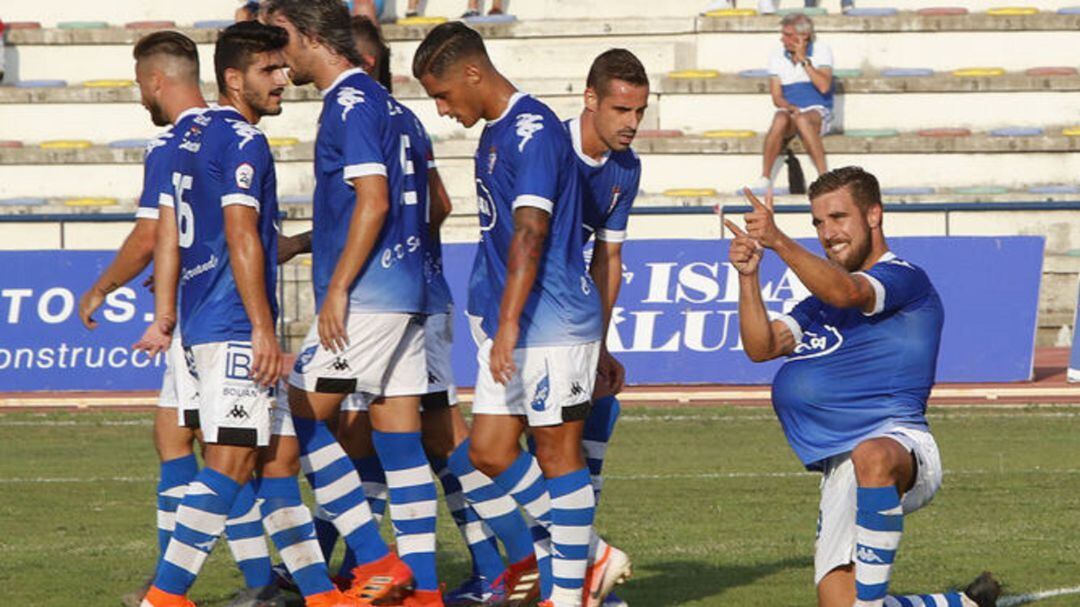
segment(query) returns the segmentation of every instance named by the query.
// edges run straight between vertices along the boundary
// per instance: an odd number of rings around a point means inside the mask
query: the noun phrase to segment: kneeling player
[[[287,82],[281,50],[288,41],[285,31],[250,21],[232,26],[220,34],[215,53],[215,69],[224,106],[197,117],[182,134],[172,166],[173,196],[161,205],[174,208],[160,216],[155,257],[156,317],[141,345],[153,351],[167,348],[175,321],[178,283],[181,304],[180,329],[198,381],[200,417],[206,448],[206,466],[190,484],[177,511],[176,526],[143,607],[178,607],[192,604],[185,597],[220,533],[241,488],[256,468],[260,449],[270,446],[270,460],[281,458],[282,465],[265,467],[280,476],[268,475],[258,484],[264,523],[301,588],[307,607],[340,607],[357,605],[333,587],[315,541],[308,539],[314,533],[310,512],[303,506],[295,474],[298,446],[292,441],[270,441],[272,389],[281,374],[281,354],[274,332],[277,306],[275,301],[277,217],[276,180],[268,142],[255,125],[261,116],[280,112],[281,93]]]
[[[857,167],[846,167],[823,174],[809,190],[813,223],[828,259],[815,256],[780,231],[774,221],[771,196],[763,203],[746,191],[754,210],[746,216],[745,232],[730,221],[724,222],[735,234],[729,258],[740,275],[739,317],[742,341],[748,356],[756,362],[788,357],[773,380],[773,404],[790,445],[807,468],[823,472],[814,575],[821,607],[936,605],[954,607],[992,607],[1001,589],[987,572],[961,592],[898,598],[886,595],[906,515],[928,504],[942,483],[940,454],[924,413],[933,382],[944,315],[941,301],[925,271],[889,252],[883,232],[883,210],[877,178]],[[771,321],[762,302],[758,270],[763,248],[774,250],[812,293],[788,314]]]

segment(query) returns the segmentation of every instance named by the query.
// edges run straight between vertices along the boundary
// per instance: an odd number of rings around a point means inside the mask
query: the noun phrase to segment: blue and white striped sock
[[[548,528],[538,522],[525,512],[524,517],[529,529],[533,545],[533,550],[536,557],[540,584],[540,594],[541,600],[549,600],[554,586],[552,568],[551,541]]]
[[[885,598],[884,607],[965,607],[961,592],[950,592],[941,594],[925,595],[889,596]]]
[[[856,494],[856,558],[855,567],[856,589],[856,607],[880,607],[886,597],[891,570],[902,535],[903,525],[903,515],[900,498],[896,488],[891,487],[858,487]]]
[[[189,455],[161,462],[159,481],[157,488],[157,523],[159,547],[159,562],[164,555],[175,526],[176,511],[186,491],[188,485],[196,476],[198,472],[198,464],[194,453]]]
[[[313,524],[324,561],[329,562],[331,559],[335,545],[340,536],[333,521],[333,517],[320,506],[315,504],[313,519]]]
[[[413,572],[417,589],[431,591],[438,590],[435,556],[436,542],[437,491],[425,453],[419,432],[383,432],[375,430],[372,434],[372,439],[385,473],[390,498],[389,509],[397,540],[397,553]]]
[[[318,503],[331,517],[339,532],[347,544],[355,553],[360,564],[366,564],[377,560],[389,554],[389,549],[379,533],[379,528],[365,499],[359,475],[339,443],[323,422],[293,415],[293,420],[301,450],[301,466],[312,488]]]
[[[602,470],[608,444],[613,433],[616,422],[621,412],[621,406],[616,396],[609,396],[597,400],[592,403],[590,414],[585,423],[583,434],[583,445],[594,491],[596,504],[598,504],[603,485]]]
[[[377,455],[351,459],[359,474],[366,499],[369,505],[373,518],[380,527],[386,510],[388,495],[385,473]],[[357,565],[356,557],[353,551],[346,545],[343,559],[339,571],[339,575],[345,575]]]
[[[231,552],[242,573],[248,588],[261,588],[269,585],[273,582],[272,565],[267,544],[264,535],[261,515],[256,502],[256,492],[254,482],[250,481],[242,486],[235,499],[225,526],[225,535]]]
[[[280,478],[264,478],[260,480],[259,492],[262,519],[265,526],[301,593],[305,597],[334,590],[326,563],[322,556],[310,510],[303,504],[298,482],[295,477]]]
[[[555,607],[576,607],[581,604],[582,592],[587,565],[588,552],[595,510],[595,502],[588,469],[584,468],[558,477],[547,479],[547,486],[550,493],[551,507],[551,524],[549,529],[553,551],[552,563],[554,586],[551,597]]]
[[[529,516],[530,535],[537,560],[541,583],[541,597],[545,599],[550,598],[554,585],[554,580],[551,574],[552,566],[544,561],[553,555],[550,536],[551,518],[551,503],[544,477],[535,456],[526,451],[522,451],[508,469],[493,479],[498,486],[510,494]]]
[[[224,529],[227,515],[240,488],[239,484],[222,474],[209,468],[203,468],[189,485],[184,497],[176,512],[176,527],[165,554],[159,565],[153,586],[166,592],[184,596],[195,580],[206,558]]]
[[[510,562],[516,563],[534,555],[533,545],[529,528],[518,509],[516,502],[490,478],[475,468],[468,455],[470,442],[466,440],[454,450],[448,461],[448,466],[460,482],[465,499],[503,544]]]
[[[495,580],[504,570],[505,566],[492,530],[466,501],[463,492],[461,483],[449,468],[446,458],[429,456],[429,461],[444,490],[444,498],[448,508],[471,554],[473,574],[481,576],[490,582]]]

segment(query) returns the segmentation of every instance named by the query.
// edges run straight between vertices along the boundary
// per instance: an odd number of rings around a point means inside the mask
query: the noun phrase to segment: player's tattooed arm
[[[157,219],[138,218],[132,230],[126,238],[113,261],[100,276],[92,287],[81,295],[79,305],[79,316],[85,326],[91,330],[98,325],[93,315],[105,300],[106,296],[131,280],[146,268],[153,257],[156,237]]]
[[[273,317],[266,290],[265,275],[266,260],[258,229],[258,210],[242,205],[230,205],[223,208],[225,233],[232,273],[242,302],[252,326],[251,340],[254,360],[251,371],[251,378],[261,385],[272,386],[278,380],[281,369],[281,351],[275,336]]]
[[[510,244],[505,285],[500,304],[499,327],[493,343],[490,358],[490,367],[494,378],[501,383],[508,382],[516,370],[512,355],[519,336],[519,319],[536,279],[550,227],[550,216],[548,212],[532,206],[521,206],[514,210],[514,235]]]

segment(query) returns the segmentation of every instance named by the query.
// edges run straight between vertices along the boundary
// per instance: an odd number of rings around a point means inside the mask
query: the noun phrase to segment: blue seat
[[[142,149],[146,147],[148,140],[146,139],[122,139],[124,140],[119,140],[108,143],[108,147],[118,149],[130,149],[137,148]]]
[[[884,188],[881,193],[886,196],[913,196],[934,194],[936,190],[932,187],[928,186],[913,186],[909,187],[898,187]]]
[[[17,88],[59,88],[66,87],[68,83],[64,80],[54,79],[38,79],[34,80],[23,80],[15,82],[14,85]]]
[[[1072,7],[1064,7],[1057,10],[1057,14],[1068,15],[1080,15],[1080,6],[1074,6]]]
[[[1045,133],[1043,129],[1038,127],[1006,127],[997,129],[991,130],[989,134],[994,137],[1027,137],[1040,136]]]
[[[47,202],[46,198],[34,197],[18,197],[14,198],[0,199],[0,206],[41,206],[46,204]]]
[[[775,187],[774,185],[773,192],[774,196],[784,196],[789,194],[789,188],[785,187]],[[751,192],[756,196],[763,196],[767,193],[765,188],[751,188]],[[742,188],[738,188],[734,193],[736,196],[743,197],[744,193]]]
[[[847,10],[844,14],[845,16],[852,17],[878,17],[891,16],[895,15],[899,12],[898,9],[890,7],[858,7]]]
[[[742,78],[767,78],[771,76],[769,69],[759,68],[754,69],[749,69],[738,72],[738,76]]]
[[[287,195],[279,197],[279,201],[281,204],[304,205],[312,205],[312,195],[308,194],[295,195]]]
[[[1080,193],[1080,186],[1076,185],[1060,184],[1052,184],[1048,185],[1039,185],[1029,187],[1027,191],[1032,194],[1071,194]]]
[[[194,22],[193,27],[197,29],[223,29],[228,27],[235,23],[233,20],[202,20]]]
[[[886,77],[917,77],[934,76],[934,70],[927,68],[889,68],[881,71],[881,76]]]
[[[503,13],[505,14],[493,15],[481,15],[464,19],[464,21],[468,23],[485,24],[496,24],[511,23],[517,20],[516,16]]]

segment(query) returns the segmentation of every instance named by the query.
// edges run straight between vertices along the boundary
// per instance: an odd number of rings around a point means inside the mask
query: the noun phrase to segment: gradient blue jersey
[[[388,179],[389,211],[375,246],[350,287],[350,309],[357,312],[422,312],[424,302],[423,263],[424,252],[421,235],[425,227],[425,206],[417,191],[418,181],[426,181],[426,172],[411,161],[411,138],[402,129],[404,120],[394,120],[406,110],[379,84],[357,68],[343,72],[325,92],[315,147],[315,183],[312,236],[314,289],[317,307],[321,307],[332,276],[344,248],[356,201],[352,179],[380,174]]]
[[[599,162],[586,155],[581,147],[581,123],[579,117],[564,122],[571,137],[577,165],[583,179],[583,226],[585,230],[584,239],[586,243],[594,234],[598,240],[621,244],[626,238],[629,213],[638,192],[641,173],[641,161],[632,149],[620,152],[607,152]]]
[[[264,275],[266,295],[275,319],[277,315],[276,285],[277,221],[278,209],[275,168],[268,143],[262,132],[231,107],[220,107],[199,115],[179,137],[172,177],[174,195],[171,201],[176,210],[181,262],[179,288],[181,332],[185,346],[228,341],[250,341],[252,327],[234,280],[225,233],[224,208],[231,205],[242,205],[258,211],[257,227],[264,254]]]
[[[797,346],[773,379],[772,397],[774,407],[790,445],[807,469],[819,469],[823,459],[850,451],[862,441],[894,425],[928,430],[925,414],[927,399],[933,384],[944,315],[941,299],[923,270],[888,253],[864,274],[876,291],[876,309],[869,315],[857,309],[837,309],[812,296],[799,303],[783,320],[793,332]]]
[[[179,115],[174,125],[148,142],[144,158],[144,172],[143,189],[139,198],[136,218],[159,219],[159,205],[163,198],[171,200],[174,194],[172,179],[174,157],[182,136],[193,123],[194,118],[208,110],[204,107],[197,107],[186,110]]]
[[[582,201],[581,180],[568,134],[554,113],[545,105],[531,96],[517,93],[511,99],[503,115],[485,126],[475,158],[475,164],[481,237],[469,287],[469,313],[483,318],[482,328],[493,339],[498,329],[499,309],[505,285],[510,245],[514,235],[513,211],[520,206],[536,207],[550,213],[550,227],[536,279],[519,321],[520,333],[518,347],[568,345],[598,341],[601,335],[601,311],[596,288],[586,271],[582,251]]]
[[[398,106],[403,110],[394,116],[409,142],[410,162],[416,174],[415,190],[420,201],[424,206],[425,227],[420,234],[424,249],[423,272],[425,289],[423,310],[424,314],[441,314],[451,312],[452,296],[443,272],[441,241],[438,234],[432,234],[430,221],[432,201],[427,172],[435,170],[436,164],[431,139],[416,115],[405,106]]]

